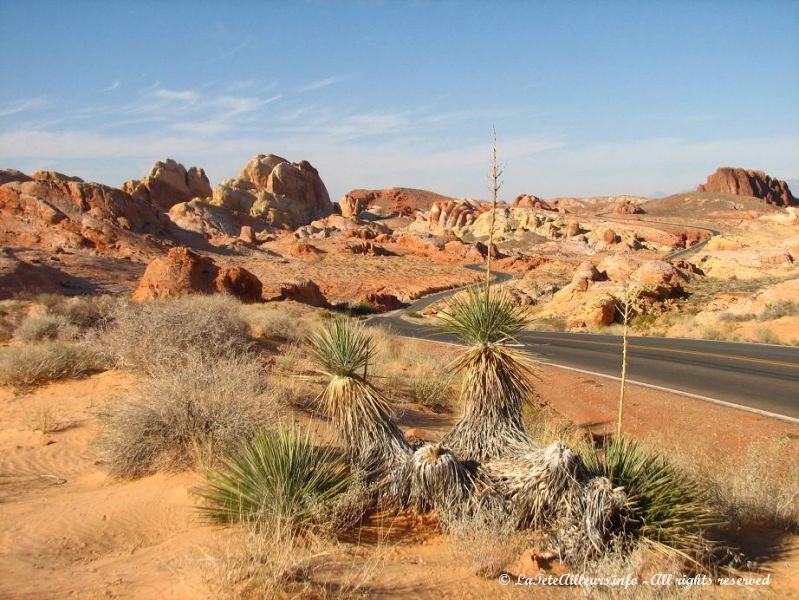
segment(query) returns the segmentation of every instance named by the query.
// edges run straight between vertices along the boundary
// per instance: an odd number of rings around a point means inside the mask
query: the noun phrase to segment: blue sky
[[[318,168],[334,199],[354,187],[416,186],[455,196],[485,197],[491,125],[498,130],[500,160],[506,164],[505,198],[528,192],[540,196],[669,193],[693,188],[719,165],[760,168],[779,178],[799,179],[799,2],[246,2],[242,1],[134,2],[0,0],[0,166],[31,171],[46,167],[113,185],[144,175],[155,160],[167,157],[205,168],[213,184],[236,174],[252,154],[272,152],[293,160],[307,159]]]

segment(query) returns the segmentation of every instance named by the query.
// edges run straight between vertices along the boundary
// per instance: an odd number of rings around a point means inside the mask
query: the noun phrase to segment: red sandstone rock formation
[[[763,172],[739,168],[723,167],[707,177],[707,183],[698,185],[697,192],[714,192],[756,197],[763,199],[769,204],[786,207],[799,205],[799,200],[793,196],[788,186],[784,181],[772,178]]]

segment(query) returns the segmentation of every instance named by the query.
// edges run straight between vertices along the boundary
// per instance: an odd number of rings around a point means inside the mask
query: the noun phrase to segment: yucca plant
[[[365,379],[369,363],[376,351],[375,342],[363,326],[345,319],[337,319],[328,323],[324,328],[309,338],[310,353],[330,380],[320,397],[323,410],[336,423],[341,440],[353,463],[373,475],[380,475],[398,464],[405,462],[411,452],[411,448],[392,419],[390,404],[383,394]]]
[[[275,431],[261,431],[250,440],[243,442],[238,450],[223,461],[224,469],[208,473],[206,484],[194,492],[206,501],[199,509],[208,520],[217,523],[230,523],[240,521],[259,521],[272,522],[276,519],[292,528],[309,525],[336,496],[345,490],[350,480],[348,465],[328,450],[315,447],[308,433],[302,433],[293,428],[282,428]]]
[[[446,309],[439,314],[440,330],[458,336],[468,347],[451,365],[454,372],[462,373],[461,401],[464,407],[462,418],[444,438],[443,443],[463,459],[482,461],[501,456],[510,445],[529,443],[523,419],[524,406],[532,402],[534,393],[531,381],[533,374],[530,365],[520,352],[511,347],[517,334],[528,324],[528,310],[515,305],[511,297],[503,291],[487,286],[472,288],[454,298]]]
[[[655,550],[699,565],[710,557],[715,545],[706,535],[708,529],[722,524],[723,519],[707,507],[705,493],[699,483],[679,471],[661,456],[644,448],[630,438],[620,437],[606,443],[602,449],[593,451],[583,457],[587,476],[606,478],[614,489],[623,488],[626,496],[624,502],[624,521],[621,525],[627,537],[640,540]]]
[[[431,508],[449,507],[463,501],[466,497],[472,484],[472,476],[466,468],[454,455],[450,450],[438,444],[425,444],[414,452],[410,462],[410,500],[417,510],[425,510]]]
[[[574,511],[579,493],[579,476],[581,465],[579,457],[563,444],[556,442],[544,448],[534,448],[518,449],[508,458],[492,461],[483,465],[482,474],[494,489],[509,501],[509,506],[520,527],[528,527],[543,528],[551,524],[559,517]]]

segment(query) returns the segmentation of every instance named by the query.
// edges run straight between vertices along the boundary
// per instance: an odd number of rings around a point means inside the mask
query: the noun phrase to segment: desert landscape
[[[655,86],[631,55],[617,60],[610,33],[638,34],[607,15],[589,2],[568,7],[440,5],[262,7],[243,3],[251,14],[228,21],[222,5],[196,8],[200,30],[177,5],[164,8],[162,26],[186,25],[173,41],[153,30],[142,34],[152,47],[117,55],[134,34],[116,29],[140,10],[123,4],[95,13],[81,5],[44,28],[56,46],[75,18],[107,26],[87,47],[47,56],[13,43],[21,33],[7,23],[31,18],[37,7],[9,6],[0,44],[2,80],[18,82],[0,89],[0,475],[0,598],[799,598],[799,238],[795,106],[739,105],[764,122],[763,136],[744,142],[654,137],[638,145],[618,129],[612,142],[594,142],[587,127],[580,142],[553,142],[520,124],[537,112],[508,100],[479,112],[447,94],[438,60],[394,39],[397,32],[440,54],[502,13],[517,28],[541,11],[593,38],[603,52],[579,45],[581,61]],[[57,86],[56,64],[81,64],[94,84],[108,79],[103,50],[116,57],[113,79],[86,99],[79,90],[15,100],[40,88],[28,74],[47,72]],[[626,108],[592,116],[593,124],[666,122],[700,137],[715,119],[651,112],[637,90]],[[309,59],[335,58],[376,69],[361,89],[354,74],[304,81]],[[180,83],[186,66],[216,35],[226,40],[207,61],[208,82]],[[771,48],[733,48],[785,66],[796,65],[793,37]],[[533,100],[586,126],[579,111],[541,91]],[[506,43],[480,46],[498,60],[528,47],[512,35]],[[482,78],[473,56],[465,47],[448,68]],[[722,18],[730,28],[744,28],[753,7],[745,3]],[[765,3],[780,28],[797,7]],[[519,66],[495,69],[516,86],[527,85]],[[696,94],[723,105],[729,96],[710,84]],[[652,29],[662,16],[649,6],[634,9]],[[453,11],[463,19],[447,33],[436,22]],[[711,2],[696,17],[703,26],[718,19]],[[286,46],[270,57],[268,82],[262,55],[279,40]],[[789,133],[768,139],[767,115]],[[387,100],[381,73],[390,72],[398,84]],[[153,53],[180,58],[150,71]],[[553,28],[536,20],[535,31],[554,44]],[[385,115],[401,91],[408,110]],[[571,90],[571,82],[548,73],[553,89]],[[549,48],[554,64],[583,69]],[[263,22],[275,38],[255,36],[254,24]],[[470,126],[481,126],[479,144],[469,145]],[[703,46],[697,64],[719,59]],[[361,112],[339,112],[341,97]]]

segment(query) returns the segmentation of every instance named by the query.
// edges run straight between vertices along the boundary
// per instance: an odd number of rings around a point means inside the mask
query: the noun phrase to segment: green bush
[[[622,486],[627,494],[627,505],[626,534],[641,540],[654,549],[673,556],[687,557],[694,561],[701,562],[707,558],[712,547],[706,536],[707,529],[722,524],[723,519],[710,509],[705,489],[689,475],[680,471],[661,456],[644,448],[629,438],[615,438],[604,446],[602,450],[592,450],[582,455],[589,476],[608,478],[614,487]]]

